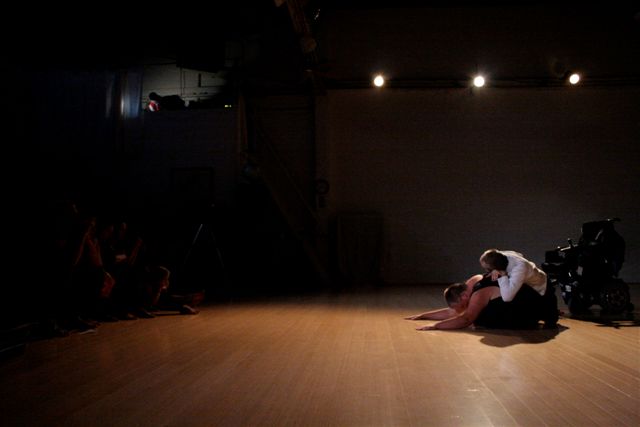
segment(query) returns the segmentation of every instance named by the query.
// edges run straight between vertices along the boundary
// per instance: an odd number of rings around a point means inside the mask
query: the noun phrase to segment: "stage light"
[[[473,80],[473,83],[475,87],[482,87],[485,85],[485,81],[484,77],[480,76],[476,76]]]
[[[156,112],[160,110],[160,106],[159,102],[155,101],[156,100],[151,100],[148,105],[148,110],[152,112]]]
[[[576,73],[574,73],[569,76],[569,83],[571,83],[573,85],[577,84],[580,80],[580,75]]]
[[[377,87],[381,87],[385,84],[385,80],[383,76],[382,75],[378,75],[374,77],[373,84]]]

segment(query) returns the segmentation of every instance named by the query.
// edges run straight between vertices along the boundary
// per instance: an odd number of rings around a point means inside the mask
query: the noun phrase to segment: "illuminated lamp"
[[[160,103],[154,100],[150,100],[148,104],[148,110],[152,112],[156,112],[160,110]]]

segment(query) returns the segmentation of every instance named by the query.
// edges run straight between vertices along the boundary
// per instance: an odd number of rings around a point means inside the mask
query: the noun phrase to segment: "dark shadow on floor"
[[[578,314],[570,314],[566,317],[577,320],[594,323],[601,327],[611,327],[617,329],[623,327],[636,327],[640,326],[640,317],[634,312],[630,313],[612,314],[604,314],[597,310],[590,310],[590,312]]]
[[[516,330],[496,329],[477,329],[467,331],[476,335],[482,336],[480,342],[490,346],[503,348],[519,344],[541,344],[549,341],[553,339],[559,334],[569,328],[558,323],[558,327],[553,329],[545,329],[541,327],[538,329]]]

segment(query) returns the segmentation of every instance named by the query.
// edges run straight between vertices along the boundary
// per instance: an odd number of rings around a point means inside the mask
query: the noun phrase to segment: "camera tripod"
[[[193,259],[194,250],[199,242],[206,238],[210,239],[206,249],[200,256],[209,254],[212,249],[215,253],[215,257],[223,285],[228,285],[228,278],[224,261],[215,232],[211,224],[202,221],[198,226],[184,257],[178,271],[181,278],[195,273],[189,269],[189,262]],[[197,271],[204,275],[210,273],[209,267],[214,267],[206,263],[207,270]],[[200,261],[199,267],[202,268],[206,260],[204,257],[197,260]]]

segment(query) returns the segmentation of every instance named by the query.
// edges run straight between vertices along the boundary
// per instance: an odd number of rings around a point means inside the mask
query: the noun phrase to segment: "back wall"
[[[622,218],[616,227],[627,243],[627,260],[620,274],[626,281],[640,282],[640,217],[638,213],[640,173],[640,112],[638,108],[639,87],[581,87],[572,88],[486,88],[481,91],[467,89],[358,89],[332,90],[327,93],[326,134],[331,189],[330,211],[375,211],[383,214],[385,243],[382,265],[383,280],[392,283],[423,282],[447,282],[463,279],[479,271],[478,259],[483,250],[493,247],[518,250],[537,263],[543,262],[545,251],[566,243],[568,237],[578,240],[582,222],[614,217]]]

